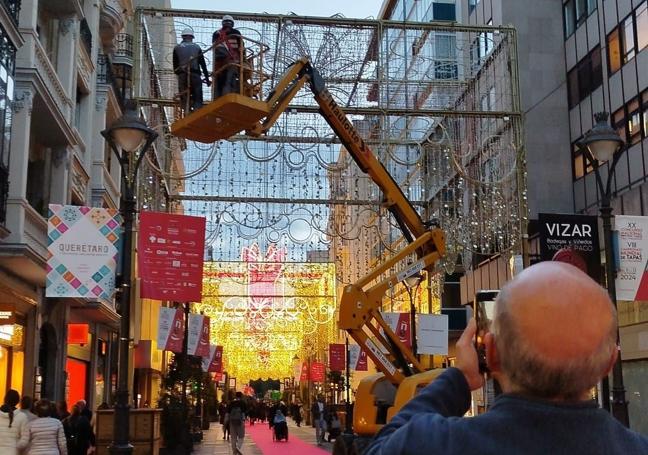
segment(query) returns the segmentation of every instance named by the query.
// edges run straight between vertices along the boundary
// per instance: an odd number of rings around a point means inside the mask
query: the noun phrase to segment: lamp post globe
[[[584,135],[584,138],[580,141],[580,145],[587,148],[594,159],[600,162],[608,161],[613,158],[614,154],[623,146],[623,140],[613,128],[609,125],[608,120],[609,116],[607,112],[600,112],[595,114],[596,125]]]

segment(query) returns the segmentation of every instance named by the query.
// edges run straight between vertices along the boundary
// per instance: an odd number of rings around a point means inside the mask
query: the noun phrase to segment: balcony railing
[[[15,25],[18,27],[19,15],[20,10],[21,6],[21,0],[1,0],[4,6]]]
[[[7,201],[9,189],[9,172],[8,168],[3,165],[0,165],[0,224],[4,224],[6,220]]]
[[[123,108],[123,103],[126,97],[127,92],[130,88],[126,79],[121,73],[123,73],[123,65],[116,65],[116,68],[108,55],[100,53],[97,60],[97,83],[111,85],[120,104]]]
[[[80,38],[88,54],[91,55],[92,45],[92,33],[90,29],[86,19],[82,19],[80,22]]]

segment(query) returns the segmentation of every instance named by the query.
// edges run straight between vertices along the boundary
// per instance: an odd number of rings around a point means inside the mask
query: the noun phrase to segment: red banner
[[[181,353],[183,349],[184,329],[184,314],[181,308],[176,309],[172,308],[161,307],[158,320],[158,334],[157,341],[158,349]]]
[[[368,371],[368,366],[367,355],[365,351],[361,349],[360,345],[352,344],[349,347],[349,360],[351,368],[356,371]]]
[[[215,372],[217,373],[213,373],[213,377],[214,381],[219,382],[223,380],[223,373],[221,372]]]
[[[188,342],[188,346],[187,350],[188,354],[203,357],[207,357],[210,353],[209,347],[210,331],[210,319],[206,316],[193,313],[189,315]]]
[[[318,362],[312,362],[310,368],[310,380],[314,382],[324,382],[325,378],[325,367],[324,363]]]
[[[360,354],[355,369],[357,371],[368,371],[368,365],[367,354],[364,350],[360,349]]]
[[[221,373],[222,375],[223,367],[223,346],[216,346],[216,350],[213,361],[213,367],[215,372],[217,373]]]
[[[303,363],[301,368],[300,381],[308,381],[309,379],[308,363]]]
[[[407,348],[411,349],[412,345],[411,340],[411,334],[410,313],[406,312],[407,313],[382,313],[383,317],[397,337]]]
[[[140,219],[138,243],[138,268],[141,281],[141,297],[159,300],[169,300],[181,302],[193,302],[202,300],[202,286],[203,254],[205,239],[205,218],[154,212],[141,212]]]
[[[346,349],[344,344],[329,344],[329,367],[331,371],[343,371],[346,366]]]

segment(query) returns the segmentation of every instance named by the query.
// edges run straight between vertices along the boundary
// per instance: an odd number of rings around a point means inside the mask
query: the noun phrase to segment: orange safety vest
[[[218,33],[218,37],[216,41],[216,45],[224,45],[227,49],[229,56],[230,61],[225,63],[236,63],[240,62],[240,46],[242,46],[241,39],[242,39],[241,35],[233,34],[227,35],[224,30],[220,29]]]

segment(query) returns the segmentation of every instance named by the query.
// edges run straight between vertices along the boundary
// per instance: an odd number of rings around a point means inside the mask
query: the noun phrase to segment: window
[[[638,143],[641,139],[641,114],[640,107],[639,98],[635,98],[626,105],[627,111],[627,118],[628,130],[629,144],[634,144]]]
[[[468,4],[469,10],[469,14],[471,14],[475,9],[478,4],[479,4],[480,0],[469,0]]]
[[[572,143],[573,170],[573,179],[576,180],[593,171],[592,165],[588,159],[584,156],[582,149],[578,145],[582,137]]]
[[[607,39],[608,51],[608,66],[610,74],[617,71],[625,64],[634,58],[636,54],[648,45],[648,1],[644,1],[641,5],[636,8],[634,12],[627,17],[609,34]]]
[[[635,11],[636,22],[637,40],[637,52],[641,51],[644,48],[648,45],[648,1],[644,1]]]
[[[574,33],[575,29],[586,21],[590,14],[591,14],[596,10],[597,4],[596,0],[569,0],[563,4],[563,12],[565,36],[567,38]]]
[[[563,5],[564,17],[564,24],[565,38],[567,38],[573,34],[575,30],[576,26],[575,13],[574,8],[574,4],[573,0],[569,0],[568,2]]]
[[[642,95],[642,101],[643,133],[644,137],[648,137],[648,90],[645,90]]]
[[[455,3],[444,3],[436,2],[432,4],[433,12],[433,19],[436,21],[456,21]]]
[[[640,96],[631,100],[622,107],[613,113],[612,118],[612,126],[626,143],[630,145],[636,144],[640,142],[642,138],[648,137],[648,90],[645,90]]]
[[[6,208],[9,186],[9,167],[10,145],[11,132],[13,120],[12,104],[14,97],[14,92],[15,48],[2,28],[0,28],[0,223],[4,223],[6,216]]]
[[[627,143],[627,138],[625,124],[625,111],[624,107],[623,107],[616,111],[612,115],[612,126],[617,132],[622,139]]]
[[[569,108],[571,109],[588,96],[597,88],[602,84],[602,72],[600,51],[600,47],[597,46],[568,73],[568,94]]]

